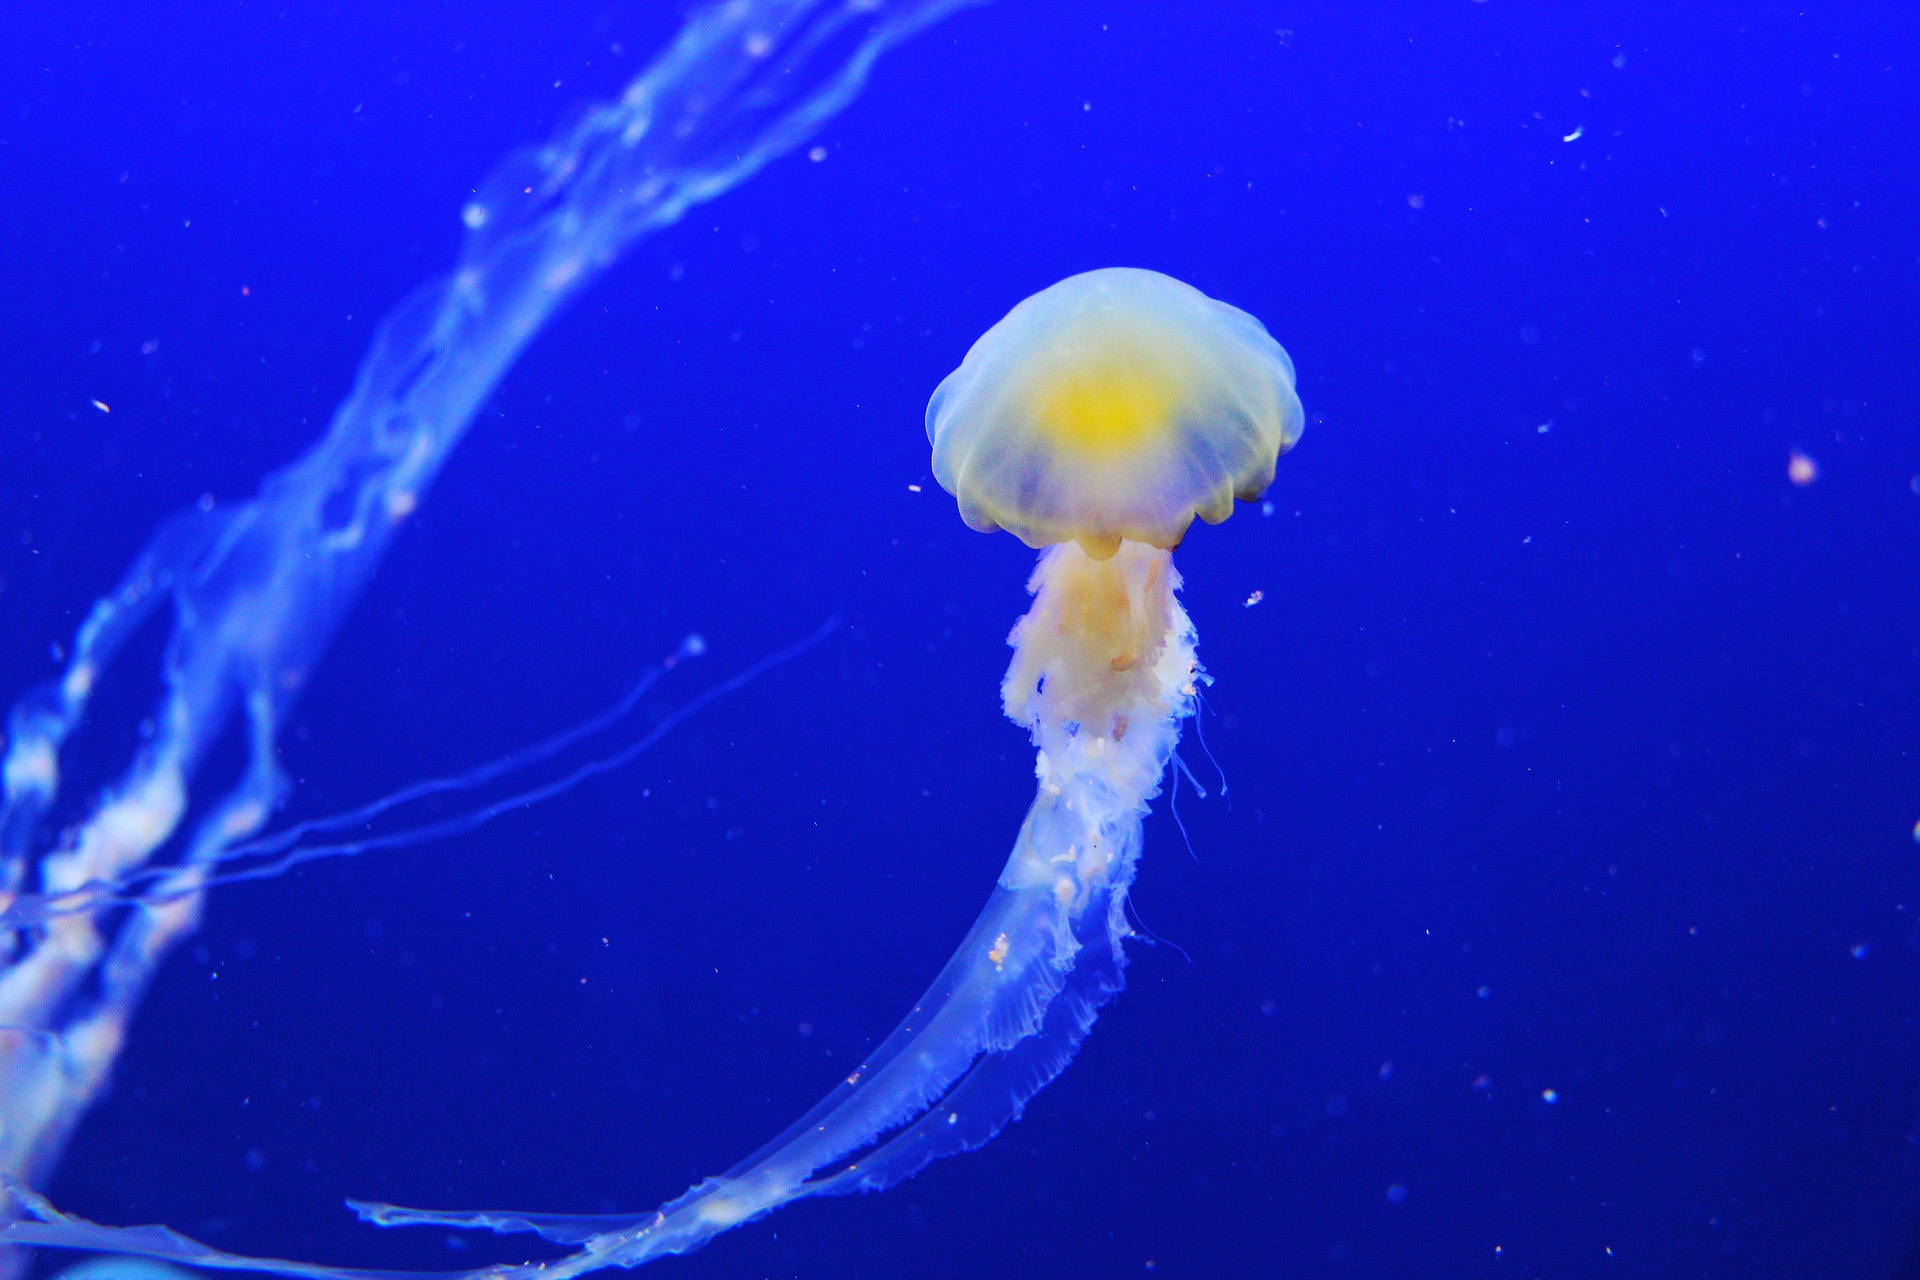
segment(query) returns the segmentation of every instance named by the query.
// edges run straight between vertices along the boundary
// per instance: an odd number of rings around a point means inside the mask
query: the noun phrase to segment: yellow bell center
[[[1113,359],[1094,365],[1079,365],[1055,371],[1035,388],[1032,417],[1041,434],[1060,450],[1098,459],[1126,456],[1166,436],[1176,423],[1175,411],[1181,398],[1176,380],[1149,358],[1138,360]]]

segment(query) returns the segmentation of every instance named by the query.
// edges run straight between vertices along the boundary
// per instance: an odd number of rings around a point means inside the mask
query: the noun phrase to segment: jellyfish
[[[354,1208],[371,1223],[531,1232],[577,1251],[557,1261],[469,1274],[560,1278],[691,1251],[727,1230],[801,1198],[886,1189],[939,1158],[984,1145],[1066,1067],[1105,1004],[1122,989],[1130,927],[1125,904],[1142,853],[1143,827],[1203,678],[1172,555],[1196,517],[1216,524],[1271,483],[1277,457],[1298,439],[1303,419],[1290,358],[1254,317],[1158,272],[1117,267],[1072,276],[1022,302],[985,334],[933,394],[926,416],[936,475],[975,529],[1007,529],[1042,552],[1027,587],[1034,600],[1009,637],[1015,653],[1000,690],[1004,712],[1035,742],[1037,792],[984,909],[952,957],[896,1029],[813,1108],[746,1160],[647,1214],[582,1216],[506,1211],[436,1211],[361,1202]],[[100,1228],[16,1193],[22,1215],[0,1239],[132,1251],[177,1262],[315,1277],[365,1274],[227,1255],[159,1228]]]
[[[317,444],[266,479],[250,500],[196,507],[163,524],[80,625],[59,678],[20,697],[7,722],[0,797],[0,1177],[21,1188],[43,1181],[109,1075],[134,1013],[162,958],[196,926],[206,890],[235,859],[266,858],[265,874],[303,858],[265,829],[287,790],[275,757],[278,734],[347,611],[496,385],[552,315],[637,241],[732,188],[802,143],[858,94],[876,60],[894,44],[973,0],[719,0],[694,11],[674,41],[615,99],[582,113],[544,145],[507,158],[460,211],[465,240],[455,270],[416,289],[381,321],[351,390]],[[170,608],[172,619],[156,674],[161,696],[143,728],[133,760],[93,799],[63,797],[64,758],[101,682],[145,623]],[[207,794],[202,768],[220,740],[237,732],[246,761],[228,792]],[[502,772],[486,766],[451,782],[454,789]],[[344,840],[323,852],[361,852],[369,843]],[[18,1255],[0,1251],[0,1275],[18,1267]],[[522,753],[500,762],[508,773],[528,762]]]

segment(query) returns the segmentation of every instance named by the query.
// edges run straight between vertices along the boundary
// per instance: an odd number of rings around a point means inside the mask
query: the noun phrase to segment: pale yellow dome
[[[1110,267],[1072,276],[1024,300],[984,334],[934,392],[926,412],[935,478],[957,498],[964,521],[983,532],[1004,527],[1035,548],[1076,539],[1095,558],[1109,557],[1122,539],[1168,548],[1178,545],[1195,516],[1215,524],[1231,515],[1233,500],[1257,498],[1272,481],[1276,458],[1298,439],[1304,421],[1289,357],[1254,317],[1159,272]]]

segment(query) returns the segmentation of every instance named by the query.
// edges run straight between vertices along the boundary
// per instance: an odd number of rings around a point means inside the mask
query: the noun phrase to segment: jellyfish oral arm
[[[532,1233],[576,1251],[556,1261],[467,1273],[467,1279],[551,1280],[692,1251],[723,1232],[801,1198],[885,1189],[941,1157],[980,1147],[1021,1115],[1027,1102],[1066,1067],[1103,1007],[1124,985],[1125,902],[1142,850],[1142,825],[1194,703],[1198,669],[1192,624],[1175,596],[1179,581],[1166,550],[1124,541],[1112,557],[1095,561],[1075,542],[1045,550],[1030,585],[1036,600],[1010,637],[1016,652],[1002,689],[1005,708],[1036,741],[1037,793],[986,907],[935,981],[897,1028],[814,1108],[748,1159],[652,1212],[632,1215],[567,1215],[488,1210],[438,1211],[359,1202],[353,1208],[369,1222]],[[160,1228],[107,1228],[59,1213],[37,1197],[15,1189],[16,1220],[0,1232],[0,1241],[118,1251],[225,1269],[250,1269],[290,1276],[366,1280],[370,1273],[227,1255]]]
[[[980,1146],[1021,1115],[1026,1103],[1067,1065],[1104,1004],[1122,988],[1128,927],[1123,906],[1142,848],[1142,823],[1195,701],[1196,660],[1192,625],[1174,595],[1178,582],[1168,551],[1126,541],[1111,559],[1095,562],[1074,542],[1046,550],[1031,583],[1036,602],[1012,634],[1016,653],[1002,691],[1009,714],[1035,737],[1038,792],[990,899],[958,950],[902,1023],[820,1103],[770,1143],[724,1175],[706,1180],[654,1213],[621,1219],[487,1212],[440,1213],[381,1205],[358,1205],[364,1217],[388,1225],[438,1225],[532,1232],[582,1250],[542,1270],[550,1278],[691,1251],[722,1232],[799,1198],[884,1189],[936,1159]]]

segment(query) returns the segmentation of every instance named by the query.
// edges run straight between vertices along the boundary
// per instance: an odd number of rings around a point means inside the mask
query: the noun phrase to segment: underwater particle
[[[1849,948],[1849,954],[1856,960],[1864,960],[1870,951],[1870,944],[1862,942],[1855,945]]]
[[[827,147],[816,145],[809,150],[807,154],[809,160],[815,163],[823,162],[828,156]]]
[[[994,965],[996,969],[1002,968],[1010,952],[1011,942],[1009,936],[1006,932],[1001,932],[997,936],[993,945],[988,954],[988,958]]]
[[[1550,433],[1554,424],[1554,420],[1550,418],[1544,422],[1536,426],[1536,433],[1542,435]]]
[[[1378,1070],[1378,1079],[1384,1082],[1391,1079],[1395,1071],[1394,1063],[1390,1060],[1382,1062]]]
[[[1264,599],[1264,595],[1263,591],[1256,589],[1250,593],[1243,603],[1243,607],[1250,608],[1258,604]]]
[[[1489,1092],[1491,1088],[1490,1076],[1483,1072],[1472,1081],[1471,1088],[1476,1091],[1483,1092]]]
[[[1425,198],[1423,194],[1417,193],[1411,193],[1406,196],[1406,202],[1409,207],[1414,210],[1420,210],[1424,208],[1425,202]]]
[[[1920,474],[1916,474],[1910,477],[1909,485],[1910,491],[1920,497]]]
[[[1547,1088],[1542,1090],[1540,1096],[1543,1102],[1549,1105],[1556,1105],[1559,1100],[1560,1096],[1557,1090],[1552,1088]]]
[[[1476,994],[1479,999],[1485,1000],[1490,998],[1491,991],[1489,986],[1485,985],[1481,985],[1476,990]]]
[[[101,413],[106,414],[111,412],[110,408],[106,403],[96,398],[91,400],[92,406]]]
[[[922,492],[922,486],[916,483],[914,484],[908,484],[907,487],[908,491],[914,493],[918,493]]]
[[[1913,829],[1913,836],[1916,843],[1920,843],[1920,820],[1916,820]]]
[[[1562,141],[1568,143],[1579,140],[1584,134],[1584,124],[1576,127],[1573,131],[1567,134],[1562,136]]]
[[[1791,483],[1799,487],[1806,487],[1815,482],[1819,474],[1818,464],[1812,457],[1796,448],[1790,452],[1787,474]]]
[[[1404,1202],[1407,1196],[1407,1187],[1401,1183],[1393,1183],[1386,1188],[1385,1197],[1388,1203],[1397,1205]]]

